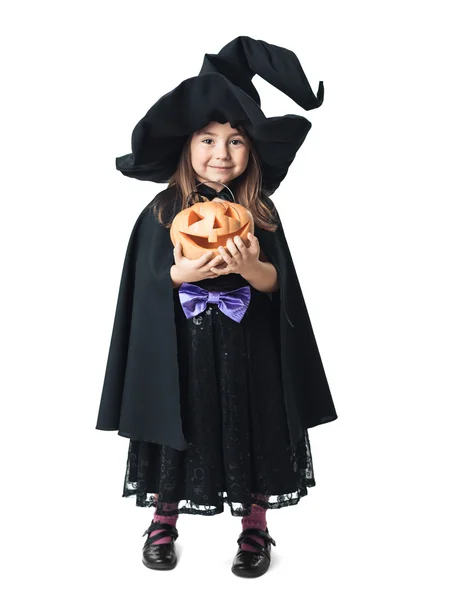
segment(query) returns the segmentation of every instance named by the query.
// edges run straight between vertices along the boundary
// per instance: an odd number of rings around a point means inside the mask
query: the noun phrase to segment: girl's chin
[[[214,169],[209,168],[205,170],[205,174],[198,174],[198,178],[203,181],[208,181],[206,180],[217,182],[227,183],[235,178],[235,174],[233,173],[233,169],[228,169],[225,171]]]
[[[206,171],[207,174],[210,174],[214,176],[222,176],[222,177],[226,176],[233,177],[234,170],[232,168],[228,169],[207,168]]]

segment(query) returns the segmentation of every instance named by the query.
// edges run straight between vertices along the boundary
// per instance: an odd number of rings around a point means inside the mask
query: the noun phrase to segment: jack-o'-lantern
[[[254,220],[251,212],[243,206],[226,200],[221,201],[215,200],[205,201],[195,203],[190,207],[179,212],[174,218],[170,230],[171,240],[174,246],[179,241],[182,245],[182,253],[184,257],[191,259],[197,259],[209,250],[214,251],[214,256],[220,254],[217,247],[222,246],[227,249],[226,245],[229,238],[233,239],[236,236],[240,236],[246,246],[251,246],[247,236],[249,232],[254,233]]]

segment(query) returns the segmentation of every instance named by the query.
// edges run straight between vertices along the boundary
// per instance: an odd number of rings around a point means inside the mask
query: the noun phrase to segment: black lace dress
[[[281,383],[281,373],[277,342],[272,327],[272,303],[268,294],[251,287],[251,301],[244,317],[239,324],[219,310],[216,304],[209,303],[203,313],[190,319],[186,318],[179,300],[178,289],[174,290],[183,429],[189,447],[180,452],[171,447],[130,439],[123,493],[125,498],[136,494],[136,506],[156,506],[158,515],[186,514],[214,515],[223,512],[225,503],[229,505],[232,516],[244,516],[250,514],[252,502],[267,508],[279,508],[296,504],[315,483],[308,431],[295,448],[290,443]],[[238,274],[230,274],[194,283],[209,290],[230,290],[249,284]],[[177,508],[170,510],[170,502],[178,502]]]

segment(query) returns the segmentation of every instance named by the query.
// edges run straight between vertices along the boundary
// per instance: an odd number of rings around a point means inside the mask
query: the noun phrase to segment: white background
[[[450,17],[450,2],[360,1],[186,3],[76,1],[72,2],[14,2],[2,11],[1,44],[3,90],[1,97],[2,303],[2,500],[3,588],[9,585],[8,598],[113,598],[141,597],[230,598],[257,593],[277,597],[377,599],[454,598],[454,505],[455,232],[455,139],[454,22]],[[292,49],[298,56],[315,93],[322,79],[326,96],[321,108],[306,112],[259,77],[254,78],[267,117],[296,112],[314,124],[283,183],[273,197],[281,215],[340,419],[310,430],[317,486],[295,507],[268,512],[268,527],[277,544],[269,572],[254,583],[235,577],[230,570],[242,524],[228,513],[209,518],[185,515],[179,519],[178,567],[168,574],[147,570],[141,563],[142,534],[150,522],[153,509],[136,508],[134,498],[121,498],[128,440],[95,427],[123,260],[131,228],[142,209],[164,186],[123,177],[115,168],[114,157],[130,152],[131,130],[154,102],[185,79],[199,74],[205,52],[215,53],[240,34]]]

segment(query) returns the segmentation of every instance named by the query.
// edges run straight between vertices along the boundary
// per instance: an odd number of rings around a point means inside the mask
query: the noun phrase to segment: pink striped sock
[[[248,516],[242,517],[242,527],[243,531],[252,527],[266,531],[267,526],[266,515],[266,509],[256,504],[252,504],[251,509],[251,514]],[[258,549],[246,543],[241,543],[241,550],[256,552],[258,552]],[[258,542],[264,547],[264,540],[259,536],[252,535],[251,538]],[[260,496],[265,502],[269,498],[266,496]]]
[[[156,514],[156,508],[155,511],[153,521],[163,523],[169,524],[176,527],[177,520],[179,515],[169,516],[165,516]],[[167,536],[152,542],[152,545],[162,544],[171,542],[173,538],[171,536]],[[163,503],[163,510],[172,510],[178,507],[178,502],[173,503]],[[149,537],[153,537],[160,532],[165,531],[164,529],[158,529],[153,531],[149,535]]]

